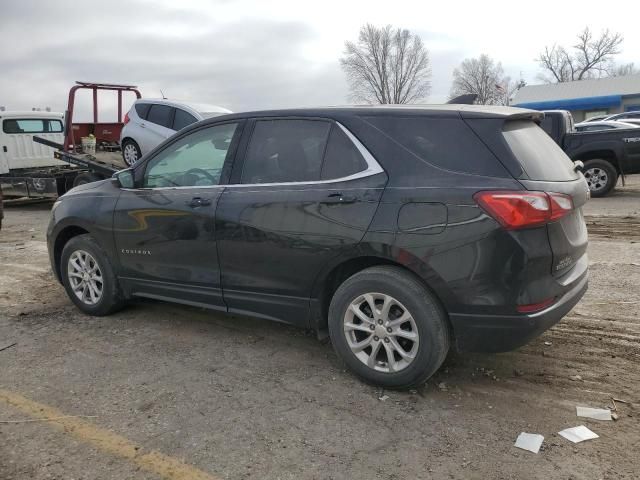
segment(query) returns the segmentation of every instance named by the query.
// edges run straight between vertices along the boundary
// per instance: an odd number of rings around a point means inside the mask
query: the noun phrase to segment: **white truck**
[[[54,197],[58,195],[57,182],[72,183],[78,172],[69,168],[69,164],[54,158],[54,148],[33,141],[34,134],[53,143],[62,144],[64,139],[63,128],[63,114],[59,113],[36,111],[0,111],[0,182],[4,196],[45,197]]]

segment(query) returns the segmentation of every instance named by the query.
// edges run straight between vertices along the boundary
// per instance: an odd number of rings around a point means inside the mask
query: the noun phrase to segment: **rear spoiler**
[[[474,103],[478,96],[477,94],[463,94],[452,98],[445,103],[446,104],[466,104],[470,105],[474,104]]]

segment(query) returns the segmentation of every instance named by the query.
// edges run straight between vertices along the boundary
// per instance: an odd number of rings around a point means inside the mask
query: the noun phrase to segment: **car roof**
[[[177,107],[185,107],[199,113],[232,113],[231,111],[223,107],[210,104],[176,100],[164,99],[143,98],[138,100],[134,103],[147,103],[162,104]]]
[[[25,118],[60,119],[63,117],[63,113],[59,112],[35,111],[0,111],[0,118]]]
[[[295,108],[252,111],[236,113],[222,117],[217,117],[216,120],[236,118],[259,117],[304,116],[314,117],[361,116],[393,115],[402,116],[431,116],[452,117],[461,116],[465,118],[524,118],[539,119],[543,117],[543,113],[538,111],[513,107],[499,106],[448,104],[423,105],[355,105]]]

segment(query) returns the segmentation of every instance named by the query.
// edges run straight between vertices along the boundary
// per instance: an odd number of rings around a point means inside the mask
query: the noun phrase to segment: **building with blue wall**
[[[610,77],[552,84],[534,85],[527,85],[517,91],[511,103],[512,106],[542,110],[570,110],[576,122],[582,121],[594,116],[618,113],[626,111],[640,110],[640,75],[627,75],[629,76]]]

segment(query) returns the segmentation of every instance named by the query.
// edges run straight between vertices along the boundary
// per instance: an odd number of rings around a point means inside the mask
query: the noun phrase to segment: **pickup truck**
[[[544,111],[545,116],[540,125],[566,153],[574,161],[581,160],[584,165],[583,172],[589,186],[592,197],[601,197],[610,193],[616,186],[618,177],[622,177],[624,182],[624,175],[640,173],[640,128],[616,129],[591,132],[575,132],[574,123],[570,112],[562,110]]]

